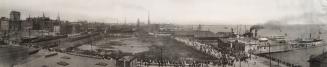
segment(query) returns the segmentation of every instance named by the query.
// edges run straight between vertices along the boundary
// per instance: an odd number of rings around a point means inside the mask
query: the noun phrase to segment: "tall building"
[[[9,19],[5,17],[1,17],[0,22],[0,31],[8,31],[9,29]]]
[[[27,17],[26,20],[23,20],[22,25],[22,30],[27,31],[28,31],[32,30],[33,26],[33,24],[31,16],[29,15],[28,19]]]
[[[32,17],[27,19],[28,21],[32,23],[32,30],[44,30],[50,32],[54,32],[55,28],[54,30],[55,26],[61,26],[60,25],[61,23],[59,15],[58,14],[58,18],[56,19],[52,19],[48,17],[47,18],[43,12],[43,16],[41,17]],[[55,27],[57,28],[59,27]]]
[[[10,20],[20,20],[20,12],[16,11],[11,11],[10,16]]]
[[[21,22],[22,22],[20,18],[20,14],[21,16],[20,12],[16,11],[12,11],[10,12],[9,25],[9,31],[20,31],[21,29]]]

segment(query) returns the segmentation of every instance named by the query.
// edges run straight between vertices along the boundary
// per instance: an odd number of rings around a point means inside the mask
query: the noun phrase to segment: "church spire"
[[[43,17],[45,17],[44,11],[43,13]]]
[[[197,30],[200,31],[201,31],[202,27],[201,23],[200,25],[199,23]]]

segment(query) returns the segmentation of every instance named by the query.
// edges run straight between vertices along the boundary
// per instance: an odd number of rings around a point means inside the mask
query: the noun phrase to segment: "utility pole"
[[[161,47],[160,50],[160,56],[159,67],[163,66],[162,62],[163,60],[163,47]]]
[[[239,53],[239,64],[240,66],[239,67],[243,66],[241,64],[240,51]]]
[[[270,67],[272,66],[271,63],[272,65],[271,58],[272,60],[270,49],[271,45],[270,47],[270,43],[267,42],[268,46],[269,56],[270,57],[269,61],[270,65],[269,63]]]
[[[91,51],[93,51],[93,39],[92,36],[90,40],[92,41],[90,41],[91,45],[90,43],[91,47]]]

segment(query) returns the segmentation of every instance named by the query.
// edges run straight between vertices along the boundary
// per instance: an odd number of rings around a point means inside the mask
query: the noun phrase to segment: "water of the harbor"
[[[96,42],[92,44],[88,43],[83,45],[77,48],[84,50],[90,50],[101,49],[108,50],[121,51],[125,53],[138,53],[142,52],[147,51],[150,49],[147,47],[151,45],[147,43],[143,43],[139,41],[138,40],[138,39],[134,37],[130,38],[122,38],[116,39],[106,38],[102,40]]]
[[[298,38],[304,38],[309,37],[310,32],[311,33],[313,38],[314,37],[318,37],[317,33],[320,31],[322,33],[320,36],[321,39],[327,40],[327,31],[324,29],[327,28],[327,27],[323,26],[311,25],[293,25],[289,26],[273,27],[268,27],[259,30],[259,36],[263,36],[286,35],[286,38],[290,40]],[[89,46],[92,44],[86,44],[78,48],[89,50],[100,48],[105,49],[122,50],[120,51],[131,53],[138,53],[142,52],[149,51],[149,48],[146,46],[150,46],[152,45],[136,41],[138,39],[132,38],[128,38],[130,39],[125,39],[105,40],[99,41],[93,44],[94,46]],[[283,61],[289,62],[289,63],[301,65],[303,67],[308,67],[309,63],[307,62],[311,55],[318,55],[324,52],[327,52],[326,46],[321,46],[323,47],[310,48],[293,50],[286,52],[277,53],[273,53],[270,55],[276,58],[283,59]],[[24,57],[25,56],[21,54],[27,53],[26,49],[22,48],[12,47],[7,47],[3,48],[0,48],[0,67],[10,67],[18,62],[18,61],[20,57]],[[206,30],[214,32],[214,33],[219,32],[226,32],[231,31],[231,28],[241,28],[239,29],[234,29],[234,32],[239,31],[240,31],[240,33],[244,32],[250,28],[250,26],[248,25],[239,26],[233,25],[215,25],[205,26],[206,25],[202,26],[202,30]],[[122,42],[126,44],[128,45],[107,45],[105,44],[110,44],[110,42]],[[197,25],[193,25],[195,26],[187,27],[190,29],[196,29]]]
[[[299,38],[309,38],[311,33],[311,37],[314,38],[320,38],[324,40],[324,43],[326,43],[327,37],[327,29],[326,31],[327,26],[323,25],[318,25],[314,24],[316,25],[284,25],[280,26],[276,25],[268,25],[264,26],[264,29],[260,29],[257,34],[261,37],[280,36],[286,36],[287,41],[292,40]],[[303,67],[309,67],[309,61],[308,63],[309,58],[314,56],[322,54],[323,52],[327,52],[327,46],[321,46],[319,47],[307,48],[292,50],[287,52],[273,53],[272,52],[271,56],[286,62],[293,64],[299,65]],[[229,25],[224,26],[218,25],[220,26],[214,26],[210,25],[212,26],[202,26],[204,29],[214,32],[225,31],[227,31],[231,29],[226,29],[226,27],[234,28],[238,28],[235,26],[227,26]],[[245,28],[249,28],[251,26],[242,26]],[[242,29],[240,29],[243,31],[246,31]],[[319,36],[319,32],[321,33]],[[196,28],[195,26],[194,28]],[[235,29],[234,30],[235,32]]]
[[[22,47],[10,46],[3,46],[5,47],[1,47],[0,50],[0,67],[12,67],[14,65],[18,63],[23,59],[27,57],[27,53],[28,49]]]
[[[261,31],[266,32],[264,34],[274,35],[275,34],[279,35],[284,34],[284,36],[286,32],[287,39],[305,38],[310,38],[310,33],[312,38],[320,38],[324,40],[324,43],[326,43],[327,37],[326,38],[327,33],[326,29],[325,31],[326,26],[320,25],[296,25],[292,26],[284,26],[279,28],[271,29],[270,30],[268,29],[266,30],[264,29]],[[311,57],[319,55],[326,51],[326,46],[319,46],[321,47],[305,48],[301,49],[293,50],[286,52],[276,53],[272,53],[271,56],[286,62],[293,64],[299,65],[303,67],[309,67],[309,63],[308,61],[310,58]],[[321,34],[319,36],[319,30]],[[325,45],[327,44],[322,44]],[[274,32],[276,33],[273,33]]]

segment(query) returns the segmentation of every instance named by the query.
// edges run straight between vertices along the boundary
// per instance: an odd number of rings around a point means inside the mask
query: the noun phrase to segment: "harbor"
[[[5,5],[0,7],[0,67],[327,67],[327,42],[326,7],[327,1],[314,0],[310,1],[299,0],[295,1],[267,0],[263,1],[255,0],[246,1],[238,0],[229,1],[215,0],[190,0],[186,1],[182,0],[103,0],[90,1],[82,0],[66,1],[60,0],[56,1],[46,0],[28,0],[24,1],[12,0],[5,0],[0,3]]]

